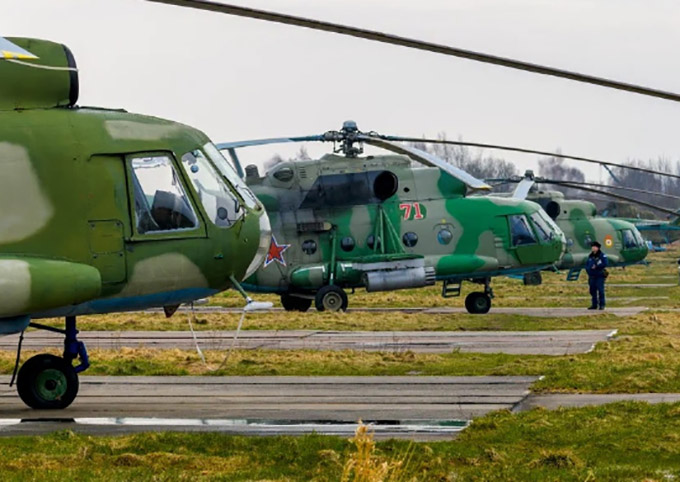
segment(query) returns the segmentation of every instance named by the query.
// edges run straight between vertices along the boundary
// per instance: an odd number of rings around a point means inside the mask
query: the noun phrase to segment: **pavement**
[[[604,314],[611,314],[621,317],[635,316],[649,308],[642,306],[620,307],[608,308],[604,311],[588,310],[585,302],[583,307],[492,307],[488,315],[475,315],[481,317],[496,314],[520,315],[546,318],[557,317],[597,316]],[[380,307],[358,307],[348,309],[347,312],[365,312],[388,313],[392,312],[407,313],[448,314],[469,314],[464,307],[396,307],[392,308]],[[235,308],[215,306],[195,306],[193,312],[206,314],[215,313],[241,313],[243,308]],[[191,312],[191,308],[183,306],[177,312]],[[284,311],[283,308],[272,308],[271,311],[279,312]],[[162,310],[153,309],[146,312],[162,312]]]
[[[538,407],[551,409],[599,405],[623,401],[645,401],[651,403],[680,402],[680,394],[530,394],[530,387],[539,377],[505,376],[476,376],[308,377],[278,377],[270,376],[248,377],[119,377],[81,376],[79,396],[69,408],[60,411],[32,410],[23,405],[14,388],[8,387],[9,377],[2,376],[0,384],[0,436],[43,434],[67,429],[86,434],[101,435],[156,431],[209,432],[258,436],[315,433],[348,437],[352,435],[359,420],[370,425],[377,438],[406,438],[416,440],[449,440],[464,430],[472,419],[497,410],[525,411]]]
[[[547,409],[570,408],[589,406],[628,401],[640,401],[650,403],[671,403],[680,402],[680,393],[635,393],[632,394],[533,394],[526,398],[519,404],[515,406],[514,411],[522,411],[540,407]]]
[[[432,353],[450,353],[454,351],[484,353],[563,355],[590,352],[598,342],[608,342],[617,330],[512,331],[476,331],[464,332],[400,331],[378,332],[354,331],[283,330],[279,331],[243,330],[235,341],[235,331],[196,331],[195,335],[199,346],[204,350],[224,350],[233,347],[237,349],[316,350],[345,350]],[[80,333],[79,338],[91,349],[118,349],[124,347],[142,347],[160,349],[195,349],[195,342],[190,331],[91,331]],[[31,331],[24,336],[23,349],[34,350],[63,347],[63,335],[45,331]],[[0,337],[0,350],[15,350],[20,335]]]
[[[317,432],[339,435],[352,434],[358,420],[373,424],[379,437],[405,437],[419,439],[451,438],[466,426],[468,420],[495,410],[512,409],[529,394],[529,387],[538,377],[423,377],[419,376],[359,377],[120,377],[82,376],[78,398],[65,411],[33,410],[24,406],[14,389],[5,385],[0,388],[0,435],[37,434],[66,428],[86,433],[105,434],[155,430],[196,431],[213,431],[237,434],[275,435]],[[0,383],[7,384],[10,377],[0,377]]]

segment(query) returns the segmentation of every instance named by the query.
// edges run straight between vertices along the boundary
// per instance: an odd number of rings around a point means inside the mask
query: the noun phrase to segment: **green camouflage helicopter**
[[[584,268],[591,251],[591,242],[596,241],[601,243],[608,257],[610,267],[622,267],[643,262],[648,253],[648,247],[641,234],[634,224],[623,219],[611,217],[598,216],[596,206],[591,201],[567,199],[561,191],[537,189],[537,184],[550,184],[563,185],[562,182],[535,177],[532,171],[527,171],[523,178],[489,180],[489,182],[517,182],[518,184],[512,194],[513,198],[530,200],[542,206],[545,211],[557,224],[566,236],[567,244],[566,252],[555,268],[568,271],[567,281],[577,281]],[[528,285],[536,285],[541,283],[540,271],[524,275],[524,282]],[[594,192],[594,186],[601,186],[591,183],[569,182],[568,186],[573,189],[587,189]],[[611,195],[611,193],[601,190],[596,191],[601,194]]]
[[[269,226],[263,208],[204,134],[187,126],[122,111],[76,107],[78,78],[73,55],[60,45],[38,40],[3,40],[0,70],[0,160],[7,168],[0,178],[0,286],[0,325],[3,333],[21,332],[28,326],[50,329],[30,320],[54,316],[66,317],[65,342],[64,358],[41,354],[25,363],[19,375],[19,392],[25,402],[34,407],[63,408],[72,402],[78,390],[77,374],[89,366],[84,345],[76,339],[76,315],[164,306],[168,315],[180,304],[239,284],[260,266],[270,247]],[[222,13],[329,32],[571,80],[679,102],[680,95],[612,80],[381,32],[205,0],[147,0],[153,2]],[[507,149],[539,154],[543,152],[519,148]],[[71,362],[80,355],[81,364],[74,368]]]
[[[261,177],[256,166],[245,167],[245,181],[264,205],[272,223],[273,235],[267,258],[261,268],[243,284],[248,290],[279,293],[285,310],[307,311],[313,300],[318,311],[345,310],[349,304],[345,290],[363,287],[370,292],[422,287],[443,281],[442,296],[458,296],[464,280],[482,284],[485,291],[472,292],[466,297],[465,306],[470,313],[487,313],[491,306],[492,292],[489,281],[495,276],[522,274],[551,267],[559,260],[565,248],[565,237],[557,226],[536,203],[495,196],[468,196],[473,192],[490,189],[488,185],[440,159],[416,148],[398,144],[374,133],[362,134],[353,121],[346,121],[340,131],[329,131],[320,136],[257,140],[219,144],[220,149],[228,152],[238,172],[243,172],[236,148],[286,142],[317,141],[339,143],[339,148],[317,160],[278,163]],[[364,143],[384,148],[397,154],[362,156]],[[414,162],[426,167],[412,167]]]
[[[177,123],[118,110],[78,107],[78,73],[73,55],[65,46],[43,40],[2,38],[0,69],[0,160],[0,188],[0,334],[23,332],[28,327],[53,331],[65,335],[63,358],[43,353],[26,361],[18,372],[17,387],[23,402],[34,408],[65,408],[78,393],[78,374],[90,366],[85,346],[77,339],[76,316],[160,307],[170,316],[180,305],[236,286],[262,264],[270,244],[270,224],[262,206],[207,137],[198,130]],[[51,317],[65,317],[65,329],[55,329],[33,321]],[[72,366],[77,357],[81,364]]]

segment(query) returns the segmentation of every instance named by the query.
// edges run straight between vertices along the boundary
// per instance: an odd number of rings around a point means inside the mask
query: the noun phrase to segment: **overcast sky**
[[[262,137],[311,134],[339,128],[344,119],[355,119],[362,129],[400,135],[433,136],[445,131],[450,138],[532,147],[621,162],[633,158],[680,158],[680,104],[408,49],[297,28],[133,0],[1,0],[0,35],[39,37],[66,43],[74,53],[81,73],[81,105],[116,107],[177,120],[204,130],[215,142]],[[680,28],[680,2],[659,0],[256,0],[232,2],[363,27],[607,77],[673,91],[680,91]],[[599,178],[598,168],[592,168],[590,177]]]

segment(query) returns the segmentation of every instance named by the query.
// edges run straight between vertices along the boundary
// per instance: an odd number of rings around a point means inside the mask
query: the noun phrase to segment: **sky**
[[[440,133],[470,141],[514,145],[621,162],[631,159],[680,159],[680,104],[430,53],[321,32],[134,0],[1,0],[0,35],[45,38],[69,45],[80,68],[80,105],[114,107],[176,120],[201,129],[216,142],[255,138],[314,134],[339,128],[345,119],[354,119],[362,130],[397,135],[435,137]],[[680,93],[680,63],[678,59],[680,2],[659,0],[253,0],[231,0],[235,3],[377,30],[620,80]],[[508,154],[520,170],[535,167],[535,158]],[[593,180],[604,178],[599,168],[580,165]],[[262,157],[270,153],[252,151],[249,156]]]

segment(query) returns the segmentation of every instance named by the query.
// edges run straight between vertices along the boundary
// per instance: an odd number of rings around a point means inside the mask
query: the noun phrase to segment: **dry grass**
[[[418,478],[407,476],[408,467],[413,451],[413,445],[409,446],[405,453],[396,457],[388,457],[376,454],[376,444],[373,438],[373,434],[366,425],[360,422],[354,437],[350,440],[354,450],[347,458],[344,464],[341,478],[341,482],[399,482],[414,481]]]

